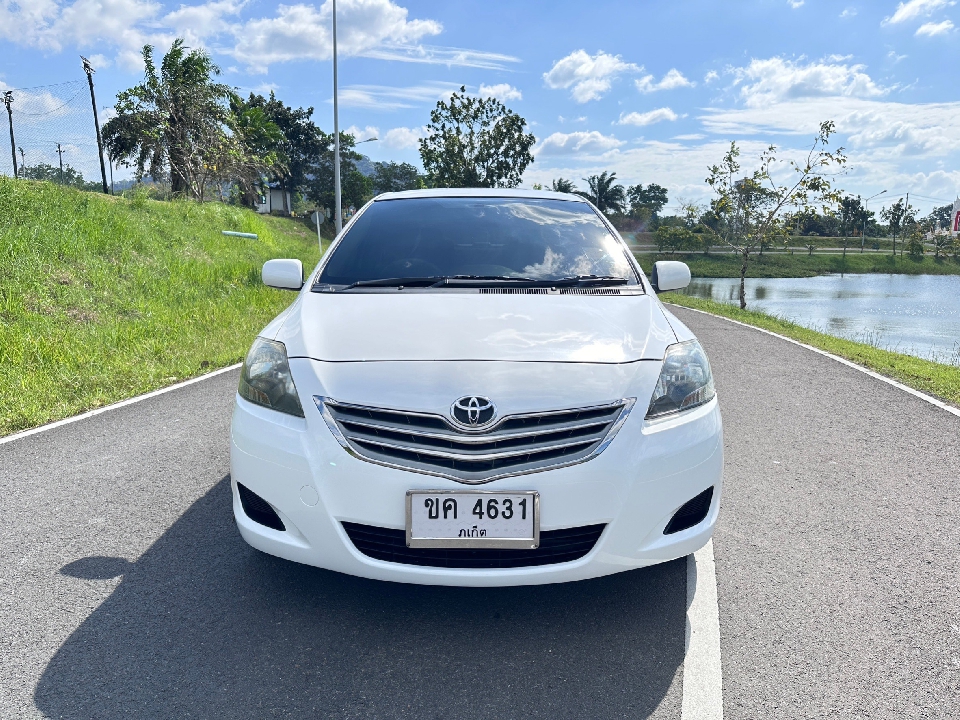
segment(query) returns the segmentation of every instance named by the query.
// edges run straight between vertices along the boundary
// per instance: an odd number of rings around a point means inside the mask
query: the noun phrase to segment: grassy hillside
[[[949,258],[936,260],[928,255],[916,260],[910,258],[881,254],[848,252],[846,260],[840,255],[766,254],[762,257],[751,255],[747,276],[757,278],[808,277],[828,273],[878,273],[955,275],[960,274],[960,260]],[[649,273],[656,260],[679,260],[689,264],[693,277],[739,277],[741,262],[739,256],[730,253],[718,254],[689,253],[663,254],[635,253],[645,272]]]
[[[241,360],[257,331],[294,298],[293,294],[263,287],[259,272],[263,261],[276,257],[296,257],[312,268],[319,256],[316,235],[294,220],[261,216],[232,206],[117,198],[63,188],[50,184],[0,178],[0,436],[38,425],[173,383]],[[222,236],[221,229],[258,233],[258,240]]]

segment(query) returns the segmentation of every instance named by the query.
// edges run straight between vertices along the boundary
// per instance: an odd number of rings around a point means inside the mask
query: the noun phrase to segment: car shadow
[[[126,565],[103,557],[71,563],[63,572],[83,578],[124,572],[118,587],[67,640],[46,667],[34,693],[37,708],[50,718],[184,717],[299,717],[376,718],[646,717],[659,708],[683,661],[686,600],[684,560],[595,580],[561,585],[488,589],[428,587],[369,581],[288,562],[252,550],[240,538],[233,523],[228,476],[191,507],[137,562]]]

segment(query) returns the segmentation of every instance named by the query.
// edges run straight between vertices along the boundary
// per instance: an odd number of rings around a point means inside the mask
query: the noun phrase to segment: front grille
[[[284,532],[285,526],[273,507],[262,498],[238,482],[237,486],[239,496],[244,513],[253,521],[272,529]]]
[[[570,562],[584,557],[592,550],[606,525],[602,524],[540,532],[540,546],[536,549],[510,550],[488,549],[454,549],[408,548],[406,544],[406,534],[404,530],[393,529],[343,522],[343,526],[348,536],[358,551],[367,556],[379,560],[410,565],[459,569],[501,569],[540,566]]]
[[[684,504],[674,515],[664,530],[664,534],[671,534],[694,527],[705,519],[710,508],[713,494],[713,486],[706,490]]]
[[[539,471],[585,461],[600,453],[610,443],[634,404],[632,399],[600,406],[548,412],[506,416],[485,431],[466,431],[455,426],[443,416],[353,405],[315,396],[315,401],[331,431],[345,449],[364,460],[422,473],[440,476],[471,484],[487,482],[502,477]]]

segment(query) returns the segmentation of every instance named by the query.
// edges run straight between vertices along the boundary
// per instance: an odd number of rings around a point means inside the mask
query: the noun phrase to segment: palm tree
[[[626,201],[626,194],[623,185],[614,185],[616,174],[605,171],[598,175],[594,175],[583,179],[588,183],[589,191],[575,191],[592,202],[601,212],[613,211],[622,214]]]
[[[142,51],[145,68],[144,82],[119,93],[115,107],[118,114],[103,126],[103,137],[108,153],[123,164],[135,167],[138,180],[148,173],[156,179],[169,175],[173,193],[190,194],[202,200],[203,179],[210,164],[209,150],[220,146],[225,136],[229,110],[226,103],[233,94],[229,86],[212,81],[221,72],[206,52],[185,47],[183,39],[177,38],[157,69],[153,60],[153,47],[146,45]]]
[[[556,192],[569,193],[575,193],[577,190],[572,181],[561,177],[552,181],[551,189]]]

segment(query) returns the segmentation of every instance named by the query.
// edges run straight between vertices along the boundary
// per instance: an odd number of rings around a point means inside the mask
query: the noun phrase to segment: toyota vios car
[[[352,219],[305,282],[297,260],[271,260],[262,269],[265,284],[299,291],[295,301],[260,333],[244,361],[232,423],[232,505],[241,535],[252,547],[287,559],[353,575],[390,581],[471,586],[518,585],[586,579],[675,559],[701,548],[712,535],[720,499],[723,461],[721,418],[708,359],[692,333],[657,300],[656,291],[685,287],[691,275],[683,263],[657,263],[649,282],[612,226],[591,204],[576,195],[517,190],[429,190],[380,195]]]

